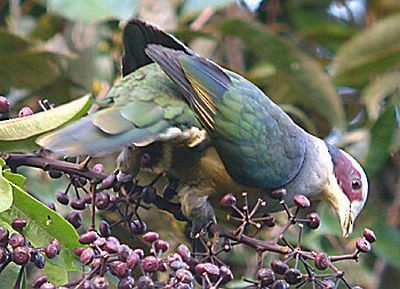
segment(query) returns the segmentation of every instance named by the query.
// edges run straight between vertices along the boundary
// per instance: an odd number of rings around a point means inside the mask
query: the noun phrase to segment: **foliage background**
[[[368,203],[357,222],[354,237],[347,240],[341,239],[336,218],[326,207],[320,206],[323,224],[320,230],[308,234],[305,243],[312,248],[335,252],[349,250],[365,226],[375,230],[378,237],[373,254],[361,260],[359,266],[343,265],[353,281],[367,288],[397,288],[400,283],[400,187],[399,175],[400,153],[399,129],[400,41],[400,2],[393,0],[357,0],[343,1],[321,0],[263,0],[257,8],[258,1],[206,0],[119,0],[25,0],[0,1],[0,95],[5,95],[12,104],[12,113],[1,118],[15,117],[20,107],[28,105],[38,112],[37,100],[47,99],[56,105],[67,102],[89,92],[101,98],[120,76],[121,32],[123,21],[133,16],[152,22],[174,33],[201,54],[242,74],[254,82],[285,109],[300,124],[307,130],[322,137],[328,136],[356,156],[367,170],[371,185]],[[45,175],[35,170],[26,170],[28,191],[44,202],[54,201],[54,192],[64,185],[64,181],[49,181]],[[239,252],[229,258],[237,264],[237,270],[249,275],[255,267],[241,258]],[[154,227],[165,227],[165,222],[159,224],[156,210],[150,210],[146,217]],[[164,213],[163,218],[178,231],[183,226]],[[167,228],[166,237],[180,239]],[[114,160],[112,155],[106,161],[111,171]],[[11,143],[7,150],[17,150]]]

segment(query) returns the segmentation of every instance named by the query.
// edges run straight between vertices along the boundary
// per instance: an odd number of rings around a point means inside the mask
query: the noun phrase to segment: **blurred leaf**
[[[375,121],[378,118],[380,110],[381,110],[383,102],[386,97],[391,95],[397,91],[400,87],[400,74],[396,72],[392,73],[386,74],[378,78],[374,81],[369,83],[365,88],[362,94],[370,118]]]
[[[397,127],[396,118],[396,114],[394,106],[390,105],[374,124],[370,131],[371,133],[371,138],[369,150],[368,154],[366,159],[365,166],[366,171],[369,178],[373,178],[381,169],[385,162],[389,156],[389,150],[393,143],[394,138]]]
[[[0,214],[0,224],[10,224],[14,218],[22,218],[28,220],[28,224],[24,229],[24,235],[31,242],[34,247],[42,247],[48,244],[51,239],[55,238],[60,241],[61,249],[60,253],[55,259],[48,259],[49,262],[63,270],[57,271],[43,269],[50,279],[55,279],[59,280],[59,284],[67,282],[67,271],[80,271],[80,266],[73,253],[74,248],[80,246],[78,239],[79,237],[75,229],[61,216],[28,194],[20,187],[14,183],[10,182],[12,189],[14,200],[12,206],[7,210]]]
[[[16,147],[22,148],[25,146],[17,142],[24,140],[28,149],[31,148],[32,138],[56,128],[74,119],[78,118],[88,111],[90,104],[90,95],[87,95],[71,102],[46,111],[41,112],[22,118],[15,118],[4,121],[0,121],[0,148],[4,151],[8,151],[15,150]]]
[[[5,31],[0,30],[0,91],[7,91],[11,87],[21,87],[38,88],[52,81],[60,74],[59,61],[62,58],[59,55],[34,47],[34,43],[29,42],[17,36]]]
[[[182,12],[182,14],[187,15],[198,13],[202,11],[207,8],[212,8],[217,9],[231,4],[236,3],[236,0],[186,0],[183,5]]]
[[[8,180],[3,176],[3,172],[2,168],[4,165],[4,161],[2,160],[1,159],[2,163],[0,166],[0,201],[1,199],[0,206],[0,213],[10,208],[12,204],[13,198],[12,189],[10,184]]]
[[[110,19],[127,19],[133,16],[137,8],[137,0],[77,0],[73,1],[67,0],[48,0],[48,8],[49,12],[60,15],[70,20],[75,21],[93,22],[94,21],[102,21]]]
[[[15,288],[14,286],[21,267],[12,262],[5,268],[5,270],[1,272],[1,288]],[[26,288],[25,279],[26,281],[26,273],[24,273],[22,284],[21,288]]]
[[[336,50],[340,47],[342,42],[357,33],[355,28],[347,23],[327,16],[326,8],[322,11],[313,11],[307,7],[299,9],[292,9],[291,17],[293,21],[297,31],[301,33],[305,36],[313,39],[328,48]]]
[[[396,66],[400,63],[400,14],[385,18],[378,22],[371,27],[358,34],[353,38],[344,44],[337,54],[334,64],[335,69],[334,80],[335,84],[340,85],[346,85],[361,86],[365,84],[374,76]]]
[[[323,71],[319,64],[313,59],[295,47],[294,45],[283,38],[270,32],[266,27],[254,22],[237,20],[229,20],[224,22],[219,26],[222,32],[227,35],[235,36],[243,40],[248,49],[259,56],[264,61],[268,61],[274,65],[277,71],[275,78],[282,79],[281,83],[287,86],[287,94],[306,107],[310,107],[327,119],[331,125],[343,129],[345,126],[345,120],[343,108],[341,101],[333,85],[330,80],[329,75]]]

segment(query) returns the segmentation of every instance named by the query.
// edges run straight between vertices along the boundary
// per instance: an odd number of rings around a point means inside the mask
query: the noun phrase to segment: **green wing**
[[[127,145],[146,145],[156,141],[162,140],[163,135],[169,128],[176,127],[184,130],[194,126],[201,127],[196,118],[169,78],[156,66],[152,64],[141,68],[125,77],[115,86],[108,93],[105,107],[94,113],[81,119],[76,122],[37,140],[38,145],[57,153],[71,156],[82,155],[101,155],[107,153],[119,151]]]
[[[197,117],[209,132],[215,146],[229,174],[238,182],[245,185],[270,189],[282,187],[293,179],[302,167],[304,160],[308,135],[290,119],[286,113],[270,100],[267,96],[248,80],[209,61],[199,56],[153,44],[148,46],[147,53],[166,73],[175,83],[190,104]]]

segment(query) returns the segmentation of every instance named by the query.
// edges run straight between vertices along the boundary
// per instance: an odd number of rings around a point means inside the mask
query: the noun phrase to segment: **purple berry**
[[[371,243],[375,242],[377,238],[376,237],[375,233],[371,230],[367,228],[365,228],[363,232],[363,235],[367,241]]]
[[[27,220],[19,218],[17,218],[13,220],[11,226],[12,224],[12,228],[16,230],[19,230],[23,228],[27,225]]]
[[[10,106],[10,104],[7,98],[3,96],[0,96],[0,113],[3,114],[9,112]]]
[[[23,107],[20,111],[19,110],[18,117],[25,117],[30,116],[34,114],[33,110],[29,107]]]
[[[232,194],[225,194],[220,201],[221,206],[224,207],[231,207],[236,204],[237,200],[236,197]]]
[[[330,259],[328,255],[326,253],[322,252],[320,253],[318,253],[314,258],[314,263],[316,268],[320,270],[325,270],[329,267],[330,263]]]
[[[294,203],[298,208],[303,209],[310,207],[311,204],[309,199],[305,196],[304,195],[296,194],[294,197]]]
[[[30,252],[29,248],[25,247],[18,247],[14,249],[11,256],[14,263],[15,263],[18,265],[24,265],[29,262],[30,258]]]
[[[142,267],[145,272],[150,273],[156,272],[158,268],[158,260],[156,257],[152,256],[146,256],[142,261]]]

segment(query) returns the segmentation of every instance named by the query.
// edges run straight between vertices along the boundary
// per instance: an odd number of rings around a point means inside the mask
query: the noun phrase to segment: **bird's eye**
[[[361,179],[357,178],[356,178],[352,180],[351,185],[353,190],[357,190],[361,189],[362,185]]]

